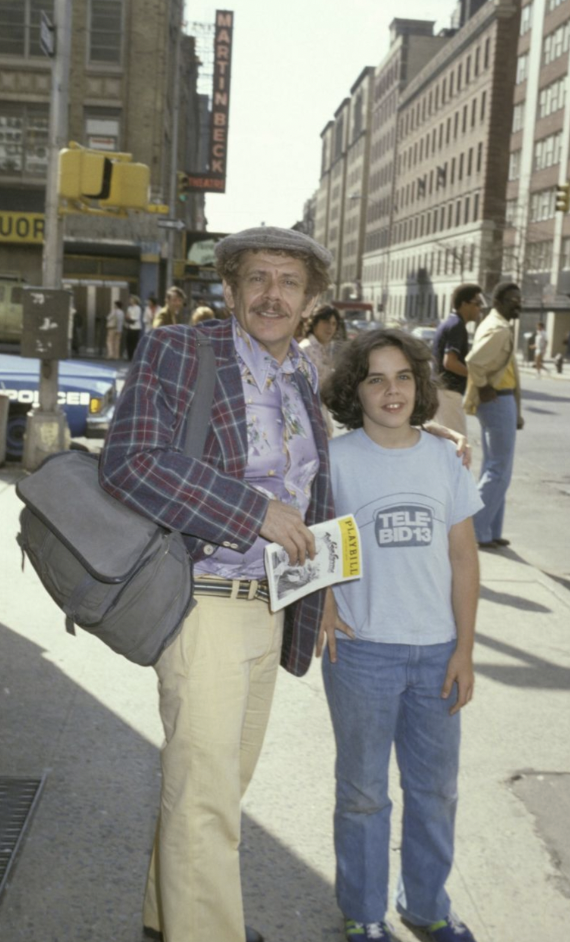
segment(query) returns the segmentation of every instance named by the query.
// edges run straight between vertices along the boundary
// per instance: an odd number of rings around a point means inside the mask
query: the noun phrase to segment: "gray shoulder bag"
[[[21,530],[17,537],[21,549],[29,558],[43,585],[66,616],[67,630],[73,633],[75,624],[95,635],[114,650],[133,662],[145,666],[154,664],[179,631],[193,604],[192,564],[180,533],[169,531],[127,507],[100,487],[98,479],[98,456],[79,451],[67,451],[48,457],[35,472],[18,483],[15,491],[26,506],[20,516]],[[216,374],[215,357],[208,338],[200,336],[198,343],[198,374],[195,392],[188,417],[184,455],[202,457],[210,417]]]

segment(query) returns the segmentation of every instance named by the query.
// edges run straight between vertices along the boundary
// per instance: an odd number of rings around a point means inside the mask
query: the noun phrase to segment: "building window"
[[[562,241],[561,251],[561,255],[560,264],[562,269],[570,269],[570,238],[564,238]]]
[[[526,34],[531,28],[532,22],[532,15],[533,5],[532,1],[525,6],[524,6],[521,12],[520,33],[521,36]]]
[[[45,58],[40,46],[40,26],[41,12],[45,12],[53,23],[54,0],[0,0],[0,55],[12,55],[20,57],[39,56]]]
[[[555,60],[568,51],[570,35],[570,21],[568,21],[553,32],[545,37],[543,44],[543,63],[545,65]]]
[[[120,151],[120,124],[119,119],[116,115],[112,116],[101,114],[94,114],[92,113],[85,116],[85,146],[91,149],[109,151]]]
[[[47,173],[48,153],[48,107],[0,103],[0,173],[12,176],[45,178]]]
[[[477,159],[476,170],[479,174],[482,168],[483,150],[483,142],[479,142],[477,150]]]
[[[556,191],[553,187],[540,191],[531,194],[530,207],[530,221],[535,222],[555,217],[555,209]]]
[[[468,152],[467,173],[467,177],[471,176],[472,172],[473,164],[473,148],[470,148]]]
[[[565,77],[551,83],[551,84],[541,89],[539,93],[538,110],[538,117],[543,118],[564,107],[565,101],[565,84],[566,80]]]
[[[464,224],[465,224],[469,223],[470,203],[470,199],[468,195],[465,199],[464,204]]]
[[[473,214],[473,221],[477,221],[479,214],[479,203],[480,197],[478,192],[474,197]]]
[[[547,12],[551,12],[561,5],[564,1],[565,0],[548,0],[548,3]]]
[[[533,169],[536,171],[541,170],[559,163],[561,154],[562,142],[562,133],[561,131],[535,142],[534,151],[534,165]]]
[[[484,51],[484,69],[488,69],[490,64],[490,37],[488,37],[485,42]]]
[[[481,96],[480,119],[481,123],[485,118],[486,108],[486,93],[484,90]]]
[[[531,242],[527,244],[526,261],[526,267],[531,271],[549,271],[552,267],[553,241],[541,241],[539,242]]]
[[[89,61],[93,63],[120,65],[122,58],[123,16],[123,0],[90,0]]]
[[[476,78],[479,74],[480,60],[480,46],[478,46],[475,52],[474,69],[474,75]]]
[[[526,80],[528,73],[528,65],[529,57],[527,52],[517,58],[516,80],[516,84],[519,84]]]
[[[522,149],[510,153],[508,179],[511,181],[519,179],[520,173]]]
[[[513,115],[512,132],[515,133],[522,129],[523,124],[524,112],[524,101],[515,105],[513,109]]]

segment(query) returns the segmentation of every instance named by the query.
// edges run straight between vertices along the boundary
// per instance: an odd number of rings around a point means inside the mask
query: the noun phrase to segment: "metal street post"
[[[169,207],[171,217],[176,217],[177,201],[177,179],[178,157],[180,97],[180,66],[183,19],[183,5],[181,5],[179,21],[177,27],[174,55],[174,79],[171,145]],[[166,291],[173,283],[174,227],[168,227],[167,232],[166,287]]]
[[[59,151],[67,145],[68,131],[69,77],[70,67],[72,16],[72,0],[54,0],[54,18],[55,52],[53,59],[49,128],[48,169],[46,185],[45,218],[45,232],[43,258],[43,284],[44,288],[61,289],[63,265],[63,219],[58,212],[57,176]],[[39,404],[28,415],[23,460],[24,467],[28,470],[34,470],[47,455],[68,448],[70,436],[65,416],[57,403],[58,381],[58,359],[43,359],[40,368]],[[52,55],[53,45],[49,40],[50,25],[43,16],[41,24],[42,47],[47,55]]]

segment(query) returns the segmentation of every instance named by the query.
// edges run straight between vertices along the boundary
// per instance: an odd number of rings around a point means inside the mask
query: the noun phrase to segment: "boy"
[[[404,923],[420,938],[437,942],[475,942],[473,935],[452,913],[445,883],[452,866],[459,750],[459,711],[473,696],[474,679],[472,657],[478,589],[478,559],[471,517],[482,505],[470,473],[457,461],[454,446],[417,428],[433,417],[437,407],[437,391],[430,372],[430,350],[420,341],[398,330],[379,330],[360,336],[343,351],[336,369],[323,389],[323,399],[336,421],[353,431],[331,442],[331,472],[337,514],[354,513],[360,528],[364,563],[363,580],[345,583],[328,593],[317,653],[327,637],[330,657],[322,659],[325,687],[337,743],[335,833],[337,899],[344,915],[347,940],[394,939],[386,919],[388,876],[390,802],[387,789],[390,752],[394,742],[404,795],[401,871],[396,904]]]

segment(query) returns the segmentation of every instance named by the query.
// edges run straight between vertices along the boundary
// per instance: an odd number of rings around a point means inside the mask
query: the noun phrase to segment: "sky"
[[[321,151],[320,134],[366,66],[377,66],[389,50],[389,23],[396,17],[435,20],[435,32],[449,26],[457,0],[345,0],[269,0],[225,0],[217,8],[234,10],[234,25],[226,193],[206,195],[206,213],[209,231],[230,232],[262,224],[289,227],[302,218],[303,204],[318,189]],[[216,4],[186,0],[186,32],[192,32],[191,23],[214,23]]]

